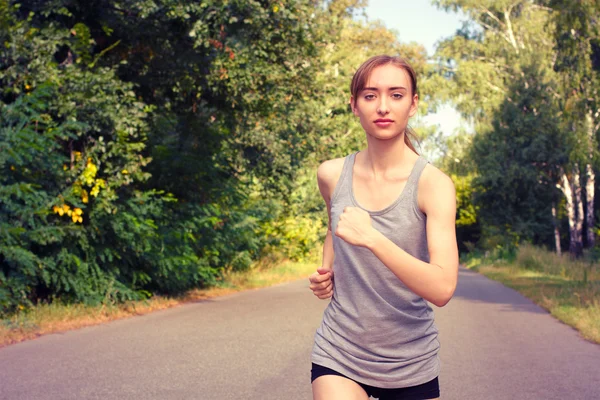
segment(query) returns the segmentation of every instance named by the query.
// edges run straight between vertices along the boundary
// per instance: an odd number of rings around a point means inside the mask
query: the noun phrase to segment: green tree
[[[492,227],[495,232],[542,244],[552,244],[552,214],[557,204],[562,204],[556,196],[556,185],[562,186],[565,175],[560,172],[573,170],[574,163],[569,156],[577,142],[574,134],[565,128],[558,99],[564,98],[559,76],[554,70],[555,51],[553,42],[548,40],[555,30],[552,9],[530,1],[440,0],[435,3],[441,7],[464,11],[471,19],[455,37],[443,43],[437,55],[444,63],[439,67],[444,71],[448,71],[455,86],[454,102],[465,117],[474,120],[476,133],[471,145],[472,163],[475,169],[476,202],[480,207],[483,226]],[[575,204],[577,190],[565,194],[566,205]]]
[[[578,144],[571,157],[577,165],[572,175],[574,179],[579,179],[579,169],[585,169],[585,232],[587,246],[594,246],[594,225],[595,171],[598,167],[598,133],[600,126],[600,103],[598,99],[600,95],[600,4],[594,0],[574,1],[553,0],[541,3],[547,4],[554,9],[553,17],[556,28],[554,35],[557,54],[555,69],[562,77],[561,82],[564,95],[562,105],[563,116],[565,129],[572,130],[577,137]],[[584,217],[580,199],[573,211],[577,215],[574,219],[577,225],[582,225]],[[581,226],[577,226],[575,235],[580,234]],[[579,242],[572,240],[572,246],[578,247]],[[571,183],[576,194],[579,188]],[[563,190],[567,189],[563,184]]]
[[[156,224],[151,215],[159,214],[164,199],[159,193],[135,188],[149,178],[143,167],[150,161],[143,155],[147,109],[135,97],[131,85],[117,80],[113,69],[77,62],[57,49],[74,47],[71,32],[51,26],[38,27],[32,26],[33,13],[20,20],[20,6],[3,2],[0,8],[2,25],[1,38],[4,45],[0,51],[0,96],[2,159],[1,197],[2,213],[1,259],[3,311],[26,305],[31,301],[62,297],[67,300],[98,302],[140,297],[144,274],[136,270],[142,254],[147,255],[156,239]]]
[[[486,226],[501,228],[516,239],[521,239],[540,244],[553,243],[552,205],[557,203],[559,194],[555,186],[558,179],[560,166],[564,165],[566,154],[559,150],[568,146],[561,131],[553,89],[553,81],[534,65],[523,69],[523,77],[515,81],[509,89],[510,94],[494,116],[493,123],[494,129],[477,135],[473,138],[472,156],[477,162],[478,175],[473,182],[476,188],[475,200],[480,206],[480,215]]]

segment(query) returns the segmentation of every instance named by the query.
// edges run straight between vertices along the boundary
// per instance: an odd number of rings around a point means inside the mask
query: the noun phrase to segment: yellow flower
[[[66,212],[68,216],[72,216],[73,215],[73,211],[71,210],[67,210]]]
[[[15,166],[11,165],[10,169],[13,171],[15,171],[16,167],[15,169]]]
[[[123,174],[128,174],[128,170],[126,169],[124,169],[120,172]]]
[[[98,170],[97,166],[92,163],[91,158],[88,158],[88,161],[86,165],[86,169],[83,171],[82,178],[83,182],[89,186],[90,186],[94,183],[94,179],[96,175]]]
[[[66,164],[63,165],[63,170],[67,170],[68,168]]]
[[[61,206],[53,206],[53,211],[61,216],[63,216],[66,211],[65,206],[68,210],[68,206],[64,204]]]
[[[279,11],[279,7],[276,5],[274,6],[273,7],[273,12],[277,13]]]
[[[82,209],[78,208],[75,208],[73,211],[74,215],[81,216],[83,212]]]
[[[74,212],[71,216],[73,222],[76,223],[81,223],[83,219],[82,218],[81,216]],[[79,211],[81,211],[80,208]]]
[[[89,201],[89,199],[88,194],[86,190],[82,190],[81,197],[82,195],[82,202],[87,204]]]
[[[80,161],[82,156],[82,153],[77,151],[74,151],[73,153],[75,157],[76,162],[77,161]]]
[[[90,192],[90,196],[91,195],[95,197],[99,194],[100,188],[106,188],[106,181],[102,179],[97,179],[95,180],[95,184],[94,186]]]

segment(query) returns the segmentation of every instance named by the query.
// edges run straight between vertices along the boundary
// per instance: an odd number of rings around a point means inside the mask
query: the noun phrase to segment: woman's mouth
[[[379,127],[387,127],[391,125],[394,121],[390,119],[378,119],[373,122]]]

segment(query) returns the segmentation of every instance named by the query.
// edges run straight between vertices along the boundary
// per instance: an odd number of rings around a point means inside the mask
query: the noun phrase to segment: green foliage
[[[322,246],[326,231],[327,219],[327,214],[324,203],[317,189],[316,173],[313,168],[303,168],[298,171],[297,177],[291,190],[290,203],[283,209],[278,209],[277,213],[281,217],[275,218],[274,222],[268,221],[264,226],[265,233],[271,240],[270,246],[278,249],[283,256],[294,261],[305,261],[307,256],[310,256],[315,248]]]
[[[598,95],[600,91],[600,30],[598,22],[598,15],[600,15],[600,5],[597,1],[591,0],[575,1],[551,0],[546,2],[555,10],[554,17],[557,28],[554,33],[556,46],[557,58],[554,67],[556,71],[561,72],[564,79],[563,83],[571,89],[566,92],[566,107],[573,114],[580,118],[590,111],[595,112],[598,107]]]
[[[476,175],[472,174],[464,176],[450,174],[455,187],[456,192],[457,210],[456,221],[457,239],[459,247],[459,251],[464,252],[469,251],[469,243],[474,243],[478,241],[481,233],[478,217],[479,211],[479,207],[473,203],[474,190],[473,185],[473,181]]]
[[[490,265],[499,266],[511,264],[515,259],[520,248],[517,243],[506,243],[504,238],[507,238],[503,235],[498,237],[504,241],[504,243],[495,243],[492,247],[485,248],[479,247],[472,247],[468,253],[461,255],[461,261],[467,268],[476,270],[481,266]]]
[[[598,136],[600,125],[599,103],[600,91],[600,31],[598,20],[600,13],[600,5],[597,1],[587,0],[577,2],[557,0],[551,0],[546,3],[555,10],[553,18],[557,28],[553,33],[555,41],[556,59],[553,69],[561,75],[560,83],[563,94],[560,102],[562,114],[563,126],[573,132],[571,153],[570,158],[573,163],[588,164],[593,165],[596,169],[600,166],[598,150]]]
[[[273,3],[241,0],[189,2],[174,0],[112,2],[107,0],[35,0],[24,2],[0,0],[0,260],[0,313],[7,313],[40,301],[110,303],[215,284],[225,272],[244,270],[259,258],[274,252],[302,261],[323,239],[326,213],[315,182],[315,169],[322,160],[344,155],[360,147],[365,136],[348,107],[348,86],[354,69],[369,56],[381,53],[402,54],[426,77],[421,86],[423,112],[435,103],[432,94],[437,79],[421,46],[399,44],[396,35],[379,24],[352,20],[365,4],[358,0],[286,0]]]
[[[528,270],[541,272],[545,274],[567,278],[572,281],[584,284],[595,284],[589,281],[590,275],[597,281],[599,271],[597,261],[591,262],[579,259],[575,259],[569,255],[558,255],[545,249],[525,244],[520,247],[515,258],[514,262],[520,267]]]
[[[502,227],[520,237],[539,243],[552,243],[552,218],[550,207],[560,199],[555,186],[559,172],[559,167],[567,160],[568,146],[561,131],[552,91],[552,82],[534,66],[523,70],[525,78],[517,80],[511,87],[508,98],[500,108],[493,123],[493,129],[474,138],[472,150],[474,159],[479,160],[477,167],[479,175],[474,182],[477,188],[476,201],[480,206],[481,217],[484,224]]]
[[[0,194],[2,235],[0,239],[2,283],[0,287],[2,302],[0,312],[7,312],[40,300],[51,300],[59,296],[67,301],[96,302],[139,298],[145,294],[136,283],[136,268],[143,253],[153,253],[151,259],[154,264],[165,257],[153,250],[157,227],[155,215],[161,215],[162,203],[169,199],[157,191],[142,191],[135,188],[148,179],[148,173],[142,169],[150,160],[143,156],[147,114],[143,104],[137,101],[130,84],[119,81],[111,68],[101,67],[92,71],[85,66],[79,66],[68,57],[60,64],[56,62],[56,50],[69,45],[68,33],[52,27],[34,28],[27,21],[21,20],[2,33],[6,41],[0,57],[1,143],[2,148]]]
[[[571,97],[571,90],[564,85],[565,77],[560,72],[561,57],[553,41],[546,40],[563,30],[565,14],[558,14],[540,2],[523,2],[475,0],[437,0],[436,4],[441,7],[464,12],[470,19],[454,37],[442,43],[436,56],[454,85],[454,93],[450,96],[464,116],[475,120],[476,134],[466,140],[452,141],[444,163],[459,176],[476,175],[472,182],[474,206],[478,207],[477,215],[481,226],[480,246],[490,249],[520,241],[526,241],[542,245],[553,245],[553,232],[554,226],[551,209],[555,205],[564,205],[556,186],[561,182],[563,170],[571,171],[574,163],[582,162],[589,157],[590,142],[585,137],[587,121],[580,113],[577,119],[566,100]],[[559,216],[565,216],[559,208]]]
[[[455,185],[457,201],[457,211],[458,215],[456,219],[456,225],[460,227],[472,225],[477,222],[477,215],[478,207],[472,204],[472,196],[473,190],[471,186],[475,175],[461,176],[451,175],[452,179]]]

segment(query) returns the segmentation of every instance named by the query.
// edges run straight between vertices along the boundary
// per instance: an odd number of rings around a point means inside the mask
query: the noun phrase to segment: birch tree
[[[531,1],[449,0],[437,0],[436,4],[447,9],[460,10],[471,18],[454,37],[442,43],[436,56],[445,63],[440,65],[452,78],[454,85],[452,100],[464,117],[473,120],[476,132],[471,148],[472,163],[478,173],[473,183],[477,188],[475,195],[488,236],[501,235],[512,236],[514,240],[530,240],[551,243],[556,235],[552,221],[552,202],[557,201],[558,163],[564,162],[565,143],[559,145],[556,99],[556,74],[553,70],[554,41],[548,31],[552,29],[552,10]]]
[[[564,115],[570,125],[581,133],[579,138],[580,150],[573,158],[580,162],[585,170],[580,172],[578,166],[574,167],[572,182],[576,191],[576,211],[582,213],[577,215],[575,222],[577,227],[582,226],[584,218],[580,187],[574,185],[584,173],[585,179],[585,231],[586,245],[591,248],[595,243],[594,232],[595,167],[598,162],[598,142],[597,137],[600,126],[600,102],[598,98],[600,92],[600,2],[593,0],[567,1],[563,0],[552,0],[547,2],[555,11],[553,15],[556,27],[555,34],[557,56],[556,57],[555,70],[561,74],[564,94]],[[564,179],[561,187],[564,193],[566,183]]]

